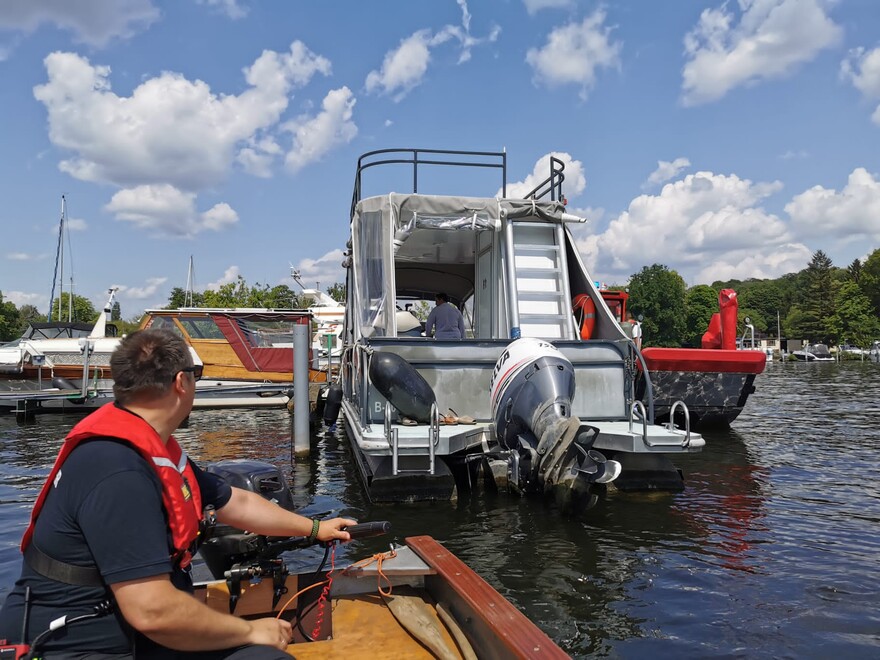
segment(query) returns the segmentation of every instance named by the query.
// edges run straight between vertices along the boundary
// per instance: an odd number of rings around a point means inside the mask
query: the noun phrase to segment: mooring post
[[[294,447],[296,456],[308,455],[310,448],[309,423],[309,373],[308,369],[309,347],[309,337],[310,325],[297,323],[293,327],[293,343],[294,359],[293,372],[294,394]]]

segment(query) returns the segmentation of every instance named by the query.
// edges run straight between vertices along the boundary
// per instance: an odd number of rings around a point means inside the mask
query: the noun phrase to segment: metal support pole
[[[81,387],[82,398],[85,399],[88,394],[88,389],[89,379],[88,375],[89,369],[90,356],[94,348],[94,342],[89,339],[80,339],[79,342],[80,348],[83,354],[83,371]]]
[[[516,275],[515,254],[513,230],[513,222],[508,218],[504,218],[504,258],[508,307],[508,316],[510,327],[510,339],[517,339],[521,337],[521,332],[518,305],[518,296]]]
[[[309,378],[308,365],[310,325],[296,323],[293,327],[294,373],[294,447],[296,455],[308,455],[310,448],[309,421]]]

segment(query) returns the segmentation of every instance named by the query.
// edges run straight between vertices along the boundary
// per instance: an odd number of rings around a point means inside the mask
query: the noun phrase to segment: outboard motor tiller
[[[218,523],[200,548],[200,552],[208,568],[215,579],[222,579],[224,575],[234,564],[245,563],[262,559],[275,558],[282,550],[273,553],[269,545],[273,537],[267,537],[244,531]],[[233,486],[254,492],[288,510],[294,510],[293,498],[284,476],[277,467],[263,462],[241,459],[221,461],[208,466],[207,471],[223,477]]]

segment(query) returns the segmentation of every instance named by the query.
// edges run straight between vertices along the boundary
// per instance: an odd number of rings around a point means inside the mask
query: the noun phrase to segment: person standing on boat
[[[633,317],[632,312],[627,312],[627,320],[631,325],[632,332],[631,336],[637,348],[641,350],[642,340],[642,332],[641,323]]]
[[[305,536],[322,541],[350,540],[345,528],[356,521],[340,518],[316,522],[286,510],[252,492],[232,487],[219,476],[204,471],[190,460],[171,434],[190,415],[201,366],[194,365],[185,341],[167,329],[149,329],[130,334],[110,357],[116,402],[104,406],[78,423],[66,438],[55,465],[38,498],[22,543],[24,558],[21,575],[0,611],[0,637],[12,642],[20,638],[23,628],[29,644],[60,617],[72,618],[104,611],[110,613],[72,622],[45,636],[36,653],[40,657],[255,659],[283,658],[293,635],[289,622],[272,618],[246,620],[215,611],[193,597],[190,562],[205,529],[205,510],[223,524],[272,536]]]
[[[425,327],[425,333],[427,337],[431,336],[433,331],[435,339],[462,339],[465,335],[465,329],[462,315],[458,308],[448,302],[448,296],[441,292],[435,295],[436,306],[430,313],[427,319]]]

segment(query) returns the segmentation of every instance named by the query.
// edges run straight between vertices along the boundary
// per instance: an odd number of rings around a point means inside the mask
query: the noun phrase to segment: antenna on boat
[[[301,275],[300,271],[291,265],[290,267],[292,280],[293,279],[302,289],[306,289],[302,282]]]

